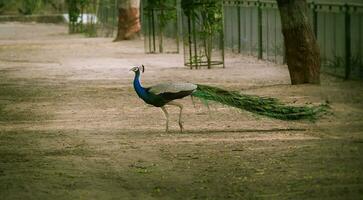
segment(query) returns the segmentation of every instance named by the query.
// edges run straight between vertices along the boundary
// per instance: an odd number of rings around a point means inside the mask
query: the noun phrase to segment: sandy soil
[[[287,67],[256,60],[255,58],[232,54],[226,56],[226,69],[200,70],[190,70],[183,66],[183,56],[175,54],[157,55],[147,55],[143,53],[143,42],[139,40],[114,43],[108,38],[85,38],[79,35],[68,36],[66,26],[58,25],[5,23],[0,25],[0,199],[310,199],[359,199],[363,194],[363,89],[361,81],[343,81],[323,74],[321,86],[311,85],[290,86]],[[171,133],[164,133],[164,118],[160,109],[147,106],[135,95],[131,83],[134,75],[128,71],[130,67],[143,64],[147,67],[142,79],[145,86],[167,81],[181,81],[213,85],[246,93],[278,98],[287,103],[295,105],[329,103],[331,113],[316,122],[304,121],[287,122],[263,117],[214,104],[208,109],[198,101],[195,108],[189,98],[179,101],[185,105],[184,124],[186,131],[182,134],[178,132],[177,117],[178,109],[171,107]]]

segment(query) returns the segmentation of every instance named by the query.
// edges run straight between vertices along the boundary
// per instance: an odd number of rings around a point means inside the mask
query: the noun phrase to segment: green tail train
[[[291,120],[308,119],[313,120],[317,119],[318,115],[322,113],[326,110],[327,105],[313,106],[293,106],[285,105],[280,102],[276,99],[272,98],[261,97],[252,95],[239,94],[238,92],[225,90],[215,87],[197,84],[197,90],[191,95],[202,100],[213,101],[226,105],[249,111],[258,114],[266,116],[283,120]]]

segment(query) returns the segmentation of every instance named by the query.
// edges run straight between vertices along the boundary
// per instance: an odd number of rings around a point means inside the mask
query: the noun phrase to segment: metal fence
[[[101,1],[90,1],[84,5],[79,1],[70,1],[67,5],[68,9],[69,27],[69,33],[84,33],[90,37],[113,37],[116,30],[117,24],[118,10],[118,4],[120,0],[105,0]]]
[[[147,0],[143,0],[141,3],[141,16],[142,32],[144,36],[144,45],[146,53],[179,53],[179,46],[180,40],[179,36],[180,30],[180,17],[177,0],[170,0],[166,1],[158,0],[160,1],[151,2]]]
[[[96,11],[97,16],[98,20],[98,35],[107,37],[111,37],[115,36],[117,30],[118,20],[118,7],[119,1],[117,0],[104,0],[100,1],[97,1],[94,3],[98,3]]]
[[[363,5],[353,4],[340,4],[318,3],[310,0],[309,5],[309,17],[320,47],[322,63],[322,71],[338,76],[346,78],[363,78]],[[281,31],[281,23],[278,9],[275,1],[250,0],[224,0],[224,4],[225,42],[226,48],[233,52],[256,56],[261,59],[279,63],[284,63],[284,50],[283,37]]]

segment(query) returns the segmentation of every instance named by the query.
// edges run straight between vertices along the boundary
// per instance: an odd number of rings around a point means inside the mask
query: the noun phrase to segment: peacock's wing
[[[153,86],[147,89],[148,91],[149,92],[155,95],[161,96],[163,99],[169,101],[182,98],[191,94],[197,89],[197,85],[190,83],[162,83]]]

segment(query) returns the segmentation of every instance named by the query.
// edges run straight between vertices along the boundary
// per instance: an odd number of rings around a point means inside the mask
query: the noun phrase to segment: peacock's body
[[[161,108],[166,117],[166,131],[168,131],[169,116],[165,106],[168,105],[173,105],[180,108],[179,121],[180,130],[183,131],[182,119],[182,111],[183,107],[182,104],[175,102],[174,100],[183,98],[187,96],[195,97],[205,101],[214,101],[226,105],[270,117],[284,120],[313,119],[324,109],[320,106],[313,107],[303,106],[289,106],[283,104],[276,99],[243,94],[233,91],[229,91],[215,87],[197,84],[187,83],[164,83],[145,88],[141,86],[140,79],[141,71],[144,72],[144,66],[131,68],[133,69],[130,70],[135,72],[134,84],[134,88],[138,96],[148,104]]]

